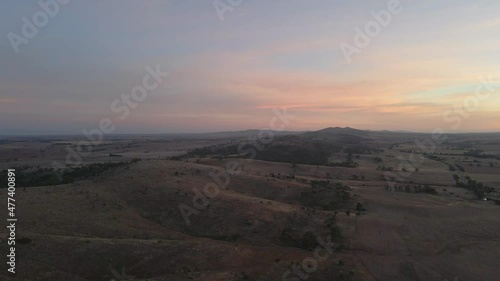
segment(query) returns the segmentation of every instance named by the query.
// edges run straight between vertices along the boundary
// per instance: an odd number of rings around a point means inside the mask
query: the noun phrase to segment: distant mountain
[[[283,135],[276,135],[272,142],[264,146],[253,157],[259,160],[297,164],[320,165],[332,165],[329,159],[332,154],[343,152],[347,154],[370,154],[381,150],[377,147],[370,146],[371,136],[371,132],[346,127],[346,128],[334,127],[336,128],[326,128],[318,131],[306,132],[278,132]],[[247,149],[241,152],[240,143],[236,139],[226,145],[213,146],[195,149],[188,152],[184,157],[194,158],[199,157],[248,157],[251,152]],[[260,131],[248,130],[250,131],[232,132],[225,132],[209,134],[203,136],[232,136],[255,135]],[[338,164],[344,167],[354,167],[354,162],[349,159],[348,161]]]
[[[335,134],[347,134],[364,135],[368,134],[368,131],[361,130],[348,127],[340,128],[342,127],[330,127],[328,128],[327,128],[317,131],[318,133]]]
[[[330,127],[321,130],[310,132],[309,132],[302,134],[303,136],[322,139],[329,139],[341,137],[350,136],[361,137],[366,136],[370,133],[368,131],[360,130],[348,127],[343,128],[339,127]]]
[[[253,129],[249,129],[251,130],[237,131],[216,132],[212,133],[203,133],[184,135],[186,137],[209,138],[246,138],[252,136],[258,136],[261,131],[262,130]],[[272,131],[274,136],[292,135],[296,135],[301,133],[303,132],[285,131]]]

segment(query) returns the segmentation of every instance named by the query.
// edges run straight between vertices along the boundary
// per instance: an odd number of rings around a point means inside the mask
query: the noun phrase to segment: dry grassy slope
[[[33,241],[27,245],[18,245],[18,280],[109,280],[113,278],[111,270],[125,268],[127,273],[138,280],[243,280],[247,274],[251,280],[280,280],[282,275],[291,265],[313,255],[310,251],[285,247],[279,243],[280,229],[289,226],[296,228],[302,233],[309,230],[318,235],[326,237],[327,230],[323,222],[331,213],[304,209],[300,204],[300,191],[310,187],[290,180],[270,180],[254,174],[242,174],[231,178],[230,189],[224,190],[198,215],[191,217],[192,223],[187,227],[178,209],[179,202],[191,204],[193,187],[201,188],[212,179],[206,173],[217,168],[211,166],[191,163],[162,161],[144,161],[131,166],[129,170],[121,169],[103,174],[98,179],[62,186],[19,189],[17,195],[19,224],[18,237],[27,237]],[[348,272],[353,269],[356,273],[353,280],[369,280],[370,276],[349,251],[330,257],[327,261],[320,263],[320,267],[308,280],[329,280],[341,271]],[[238,234],[242,237],[235,243],[208,238],[228,234]],[[352,230],[355,216],[340,219],[342,225]],[[337,263],[340,258],[347,264],[339,267]],[[6,200],[3,193],[0,200]]]
[[[190,226],[186,225],[177,206],[182,202],[192,206],[193,188],[201,188],[213,180],[207,173],[224,167],[228,160],[201,159],[200,164],[183,162],[159,161],[143,161],[130,166],[130,170],[122,169],[106,173],[93,180],[63,186],[19,189],[17,194],[19,223],[18,236],[33,239],[31,244],[19,246],[18,280],[109,280],[114,277],[110,271],[124,269],[139,280],[243,280],[247,274],[251,280],[279,280],[292,262],[299,262],[313,254],[309,251],[284,247],[279,240],[280,230],[290,226],[303,232],[310,231],[322,237],[328,234],[323,222],[332,213],[305,208],[301,192],[309,190],[309,185],[296,180],[269,177],[269,173],[285,175],[295,174],[297,179],[322,179],[339,177],[351,186],[369,209],[363,217],[339,215],[339,222],[352,243],[352,250],[330,257],[308,280],[335,280],[340,270],[356,270],[354,280],[451,280],[456,276],[461,280],[498,280],[500,259],[498,233],[500,229],[500,219],[497,206],[471,199],[466,190],[450,186],[450,173],[442,163],[431,160],[414,175],[415,182],[439,185],[440,196],[383,191],[384,181],[380,181],[381,171],[375,170],[377,164],[365,160],[361,168],[324,167],[255,161],[246,163],[243,174],[231,177],[228,190],[222,190],[199,215],[192,216]],[[232,234],[242,235],[236,243],[209,238]],[[365,175],[366,181],[348,180],[352,174]],[[341,268],[336,264],[342,258],[347,264]],[[0,200],[5,201],[5,194],[1,194]],[[2,250],[6,243],[1,240]]]
[[[500,275],[500,241],[498,235],[500,227],[499,207],[486,202],[459,199],[449,196],[435,196],[382,191],[368,187],[359,186],[355,188],[364,198],[368,198],[368,213],[359,219],[356,226],[356,237],[354,247],[365,264],[378,280],[452,280],[456,277],[460,280],[483,280],[496,281]],[[449,187],[449,190],[455,191],[459,188]]]

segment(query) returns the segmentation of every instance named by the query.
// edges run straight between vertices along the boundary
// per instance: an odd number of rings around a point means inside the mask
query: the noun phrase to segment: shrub
[[[237,234],[232,234],[230,235],[222,235],[211,237],[212,238],[216,240],[226,241],[229,242],[235,242],[241,238],[241,235]]]
[[[366,209],[362,203],[360,202],[358,202],[356,206],[356,210],[359,211],[366,211]]]
[[[312,232],[308,231],[303,236],[301,240],[301,247],[308,250],[312,250],[318,246],[318,243],[316,237]]]
[[[281,233],[280,237],[280,241],[288,245],[295,245],[296,241],[296,239],[293,228],[287,227]]]
[[[29,238],[25,237],[15,240],[18,241],[16,242],[22,245],[26,245],[31,243],[33,241]]]

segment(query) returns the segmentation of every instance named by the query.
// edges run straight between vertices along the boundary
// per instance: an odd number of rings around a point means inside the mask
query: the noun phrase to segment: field
[[[248,137],[255,133],[164,136],[118,136],[96,145],[82,161],[68,166],[62,181],[54,176],[53,161],[64,163],[69,149],[75,149],[82,136],[39,137],[6,137],[0,140],[0,169],[16,168],[17,258],[16,279],[0,275],[2,280],[147,280],[151,281],[170,280],[426,280],[497,280],[500,275],[500,194],[500,134],[471,134],[449,135],[445,141],[424,147],[418,144],[433,138],[424,134],[361,131],[348,128],[330,128],[321,131],[296,134],[277,134],[271,142],[251,143]],[[8,232],[3,228],[0,242],[6,252]],[[2,190],[0,201],[7,202],[7,189]],[[243,151],[237,147],[243,143],[248,149]],[[1,212],[5,222],[7,213]]]

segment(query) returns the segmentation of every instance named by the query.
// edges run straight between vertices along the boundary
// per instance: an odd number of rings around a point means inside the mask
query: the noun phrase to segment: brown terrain
[[[423,134],[360,131],[348,128],[331,128],[316,132],[277,136],[271,143],[258,148],[253,156],[233,150],[234,146],[246,141],[250,131],[228,136],[207,135],[187,136],[123,136],[114,138],[94,147],[81,164],[67,167],[74,174],[65,174],[60,182],[53,176],[51,161],[65,162],[68,147],[75,147],[80,137],[6,137],[0,140],[0,169],[16,168],[16,279],[0,274],[0,280],[149,280],[367,280],[390,281],[498,280],[500,273],[500,195],[500,143],[498,134],[452,135],[429,153],[416,145],[414,141],[429,138]],[[2,228],[2,255],[7,252],[7,229]],[[8,196],[7,189],[3,189],[0,199],[4,207]],[[5,209],[1,214],[4,223],[8,215]],[[416,164],[403,159],[422,159]],[[231,167],[237,164],[237,172],[230,174]],[[187,222],[181,211],[190,213]],[[323,244],[328,240],[332,242],[329,247]]]

